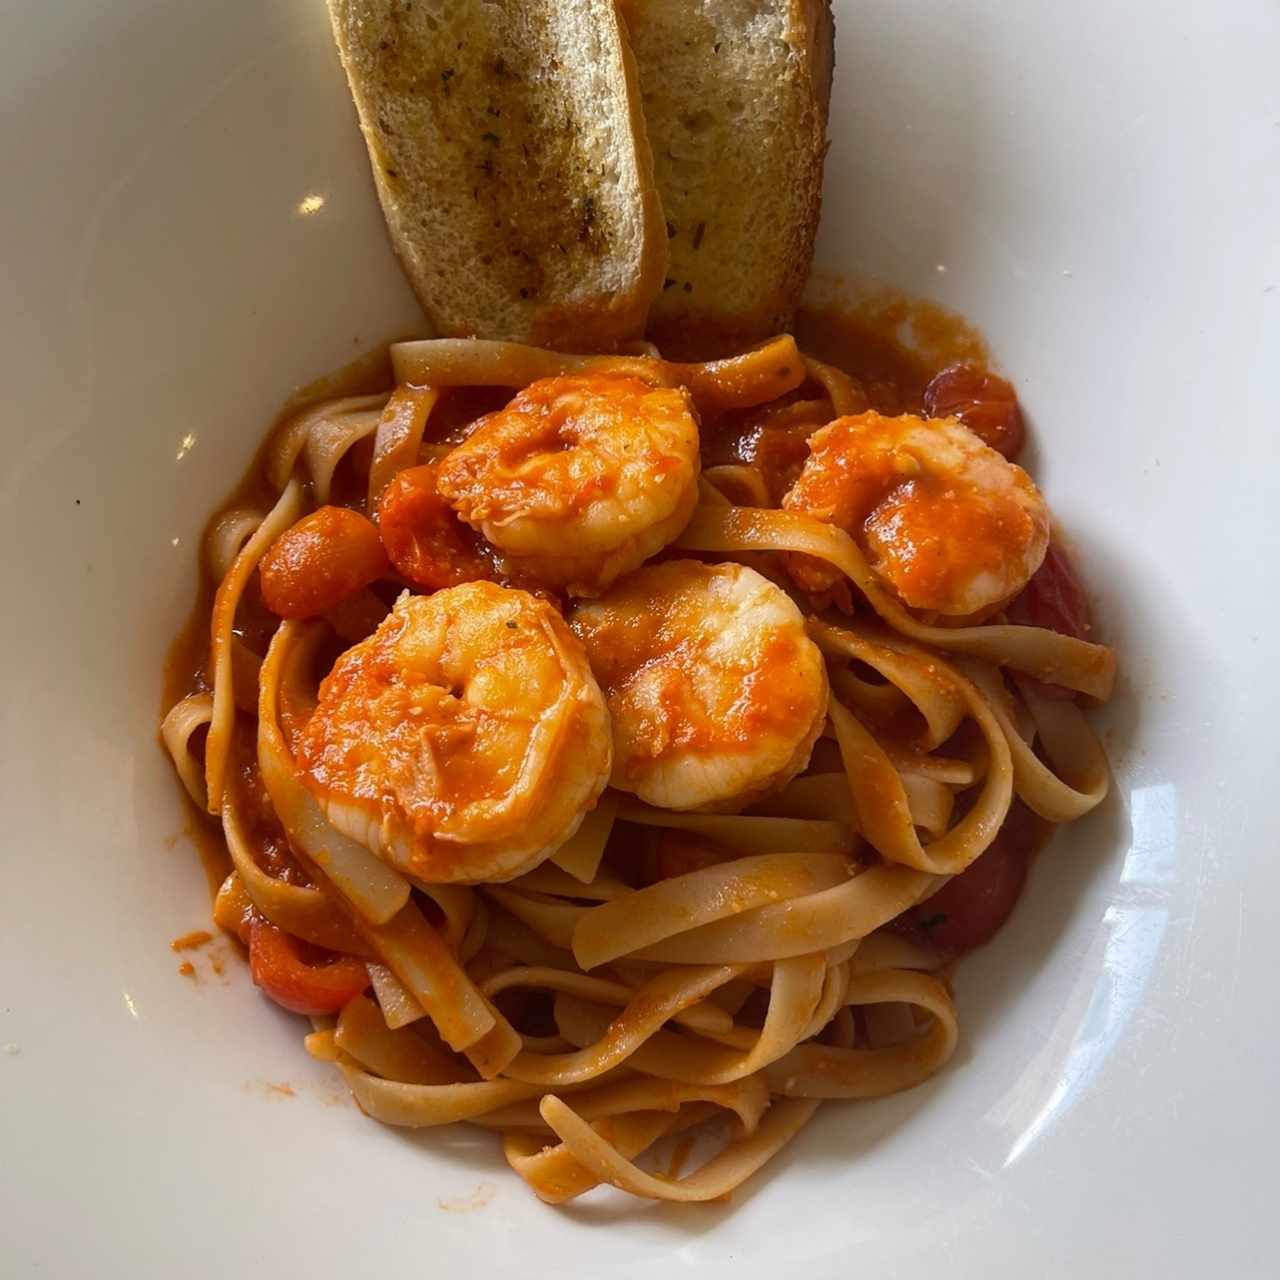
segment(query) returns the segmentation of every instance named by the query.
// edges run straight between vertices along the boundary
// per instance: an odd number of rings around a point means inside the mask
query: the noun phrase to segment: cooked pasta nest
[[[720,1199],[744,1182],[805,1125],[823,1100],[879,1097],[923,1082],[951,1058],[959,1031],[943,954],[893,925],[991,847],[1015,800],[1053,824],[1076,819],[1098,804],[1108,789],[1107,763],[1079,700],[1049,694],[1047,682],[1099,702],[1110,694],[1115,660],[1104,646],[993,616],[967,623],[912,610],[880,576],[852,532],[804,511],[765,505],[767,485],[747,467],[690,468],[679,426],[687,399],[691,421],[791,398],[809,407],[811,430],[855,410],[853,385],[781,338],[732,360],[705,365],[671,365],[650,349],[628,357],[581,357],[479,340],[418,342],[392,348],[398,391],[324,402],[290,419],[270,441],[265,472],[278,498],[266,513],[235,509],[211,525],[205,556],[216,585],[207,682],[168,713],[162,734],[191,800],[219,819],[233,868],[221,899],[305,942],[367,963],[368,989],[313,1025],[306,1048],[338,1068],[365,1113],[387,1124],[421,1127],[467,1122],[500,1132],[507,1161],[543,1200],[560,1204],[602,1183],[668,1202]],[[819,700],[778,721],[743,719],[741,752],[762,723],[783,742],[754,773],[737,759],[721,783],[711,738],[686,735],[682,748],[712,781],[650,792],[610,754],[538,737],[539,719],[575,706],[574,742],[599,734],[579,650],[553,605],[530,598],[519,619],[557,613],[540,651],[561,656],[517,741],[541,743],[538,769],[488,786],[534,786],[529,814],[483,827],[491,843],[469,845],[463,820],[403,804],[408,854],[389,856],[395,824],[377,809],[369,837],[335,814],[298,759],[309,722],[335,699],[324,679],[337,646],[389,623],[387,602],[366,589],[363,625],[324,616],[281,621],[264,655],[243,642],[236,622],[264,554],[309,509],[331,501],[344,468],[361,476],[370,511],[398,473],[449,452],[424,440],[438,395],[452,387],[526,388],[539,380],[601,377],[649,387],[679,459],[670,474],[698,488],[690,516],[669,490],[659,505],[667,556],[698,562],[699,582],[725,577],[778,597],[776,625],[813,650]],[[279,878],[262,865],[234,762],[236,740],[244,740],[303,877]],[[634,545],[654,553],[629,492],[627,543],[597,578],[587,560],[574,560],[572,579],[588,597],[566,613],[598,622]],[[785,559],[799,556],[848,586],[852,613],[817,609],[788,579]],[[632,702],[701,696],[687,663],[707,661],[718,626],[694,653],[669,643],[670,679]],[[640,853],[655,837],[688,840],[708,856],[664,879],[644,873]],[[673,1134],[705,1136],[694,1171],[654,1167],[653,1153]],[[464,692],[432,721],[463,737],[492,731]],[[456,876],[411,855],[430,823],[434,850],[461,839]],[[521,456],[521,519],[542,509],[526,495],[546,479]],[[592,658],[616,721],[625,705]],[[566,794],[564,819],[533,821]],[[749,634],[757,603],[731,623]],[[645,795],[680,796],[679,808],[646,802]],[[483,597],[499,613],[508,584]],[[583,768],[599,781],[573,790]]]

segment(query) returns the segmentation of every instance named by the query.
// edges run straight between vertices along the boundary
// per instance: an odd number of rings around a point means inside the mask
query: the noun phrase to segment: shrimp
[[[318,705],[294,744],[300,775],[334,826],[416,880],[428,883],[502,881],[530,870],[572,836],[607,784],[611,766],[611,746],[606,706],[581,646],[553,607],[523,592],[480,580],[419,596],[404,593],[374,634],[341,655],[320,687]]]
[[[821,654],[806,633],[803,615],[785,592],[753,569],[734,563],[712,565],[682,559],[648,566],[614,587],[602,600],[579,603],[570,620],[604,689],[612,720],[614,749],[612,785],[657,806],[679,810],[735,809],[790,780],[805,767],[825,720],[829,688]]]
[[[590,375],[548,378],[530,384],[503,409],[482,419],[472,434],[441,461],[438,478],[439,491],[459,515],[505,554],[508,565],[546,585],[565,588],[574,595],[595,595],[678,536],[696,506],[699,463],[699,427],[686,391],[656,387],[630,376]]]
[[[1019,593],[1043,561],[1049,541],[1049,513],[1044,499],[1028,475],[954,419],[891,418],[868,412],[835,420],[811,436],[809,459],[782,503],[785,509],[807,513],[847,530],[863,548],[875,573],[908,607],[954,617],[990,613]],[[793,556],[787,561],[795,582],[807,591],[820,592],[836,586],[837,570],[809,557]]]

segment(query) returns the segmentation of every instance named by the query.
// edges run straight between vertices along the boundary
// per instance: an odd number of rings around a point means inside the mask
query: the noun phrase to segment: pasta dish
[[[1012,907],[1030,844],[1096,806],[1108,790],[1107,763],[1084,710],[1112,692],[1114,655],[1088,638],[1088,611],[1041,492],[1017,464],[1022,425],[1009,384],[971,365],[944,369],[905,412],[877,412],[874,389],[781,336],[719,362],[677,364],[643,342],[618,355],[577,356],[506,342],[443,338],[392,345],[393,387],[312,403],[276,428],[259,458],[258,503],[236,503],[211,523],[204,548],[213,591],[188,692],[165,716],[163,738],[191,800],[219,822],[231,868],[216,895],[215,920],[246,945],[254,981],[275,1002],[312,1019],[305,1047],[341,1072],[363,1112],[391,1126],[479,1125],[499,1133],[508,1163],[544,1201],[562,1203],[602,1183],[662,1201],[723,1198],[768,1161],[830,1100],[876,1098],[926,1081],[952,1057],[959,1029],[948,977],[955,956],[988,936]],[[653,1160],[672,1135],[696,1155],[690,1172]]]

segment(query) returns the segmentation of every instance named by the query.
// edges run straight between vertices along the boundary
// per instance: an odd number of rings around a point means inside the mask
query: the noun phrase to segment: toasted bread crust
[[[834,60],[834,29],[829,0],[711,0],[682,4],[675,0],[627,0],[625,14],[639,63],[650,137],[670,239],[668,275],[650,314],[650,335],[665,352],[682,358],[704,358],[728,353],[788,327],[811,264],[820,210],[827,121]],[[750,34],[761,21],[768,23],[767,34]]]
[[[478,335],[584,349],[605,348],[642,333],[650,302],[663,278],[666,247],[634,65],[610,0],[517,0],[500,8],[443,0],[328,0],[334,32],[370,155],[374,178],[394,246],[437,332],[455,336]]]

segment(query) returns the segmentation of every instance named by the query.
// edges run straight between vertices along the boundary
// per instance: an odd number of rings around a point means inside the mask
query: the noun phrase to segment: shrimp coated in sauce
[[[1027,474],[954,419],[892,418],[871,412],[834,420],[810,437],[810,456],[782,504],[786,509],[810,514],[848,531],[863,549],[875,573],[908,607],[956,617],[990,612],[1020,592],[1045,557],[1050,530],[1047,504]],[[835,569],[810,557],[793,556],[787,561],[794,580],[806,591],[823,592],[835,585],[839,576]]]
[[[504,553],[509,565],[548,586],[565,588],[574,595],[597,595],[622,574],[638,566],[679,534],[696,506],[699,463],[699,430],[689,398],[683,390],[655,387],[630,376],[594,375],[550,378],[531,383],[503,409],[480,420],[473,433],[441,462],[438,477],[439,491],[461,517]]]
[[[343,654],[321,684],[317,709],[300,734],[295,751],[301,775],[334,826],[407,874],[426,882],[504,881],[530,869],[572,835],[607,783],[612,762],[607,710],[581,645],[553,607],[521,591],[478,580],[420,597],[404,594],[375,633]]]
[[[616,586],[601,600],[579,604],[570,620],[604,689],[612,719],[614,746],[613,785],[655,805],[672,809],[734,809],[787,782],[804,768],[827,715],[828,685],[821,655],[806,633],[803,615],[785,592],[753,569],[731,563],[712,565],[682,559],[648,566]]]

